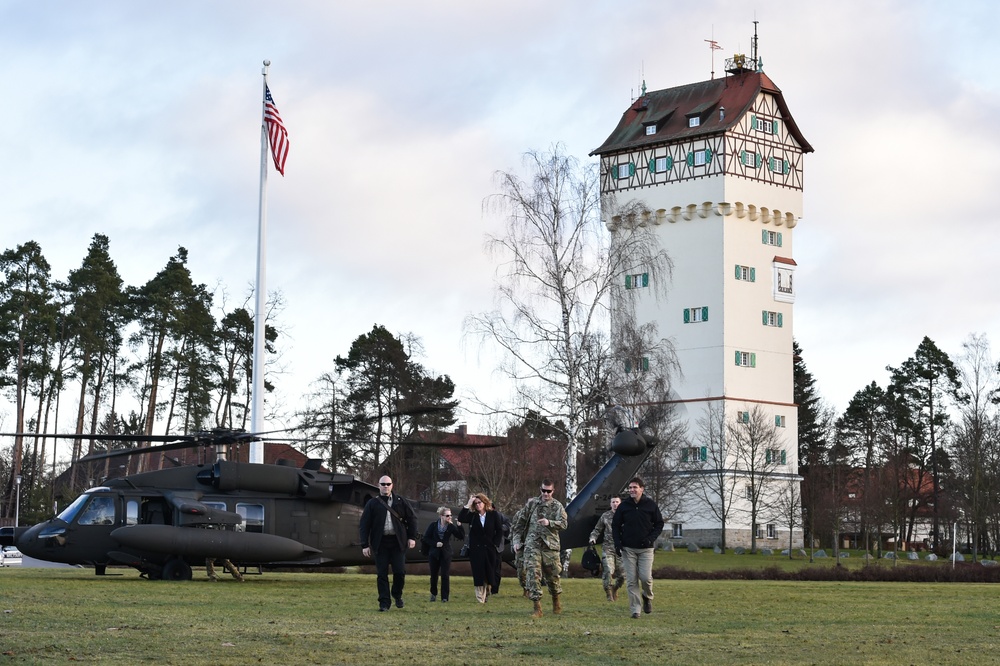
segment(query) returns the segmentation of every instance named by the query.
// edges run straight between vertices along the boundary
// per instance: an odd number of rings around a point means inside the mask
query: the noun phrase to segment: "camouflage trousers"
[[[523,549],[516,552],[514,563],[519,583],[523,590],[526,590],[525,570],[523,560]]]
[[[612,547],[603,549],[602,560],[602,567],[603,587],[607,591],[613,588],[618,589],[624,585],[625,579],[621,557],[617,555]]]
[[[530,599],[536,601],[541,599],[543,585],[547,585],[550,593],[554,598],[562,593],[560,578],[561,571],[560,554],[558,550],[541,549],[533,545],[529,545],[524,548],[523,561],[526,590]]]

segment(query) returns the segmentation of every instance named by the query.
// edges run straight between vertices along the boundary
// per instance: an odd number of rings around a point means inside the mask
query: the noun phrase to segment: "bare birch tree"
[[[711,402],[697,423],[698,431],[697,445],[690,448],[682,458],[683,467],[691,477],[694,495],[699,499],[705,513],[720,523],[720,548],[726,549],[726,531],[733,509],[737,483],[732,469],[733,457],[732,445],[722,402]]]
[[[484,202],[484,211],[506,217],[503,233],[487,236],[487,249],[498,261],[495,308],[491,311],[470,315],[465,322],[466,333],[498,345],[502,352],[501,373],[512,380],[517,408],[533,410],[565,426],[567,500],[577,493],[577,456],[582,430],[586,424],[582,396],[589,391],[582,384],[585,363],[600,332],[610,330],[611,305],[617,291],[621,302],[626,302],[625,277],[639,266],[656,288],[664,288],[671,264],[648,227],[640,224],[621,224],[612,235],[602,226],[602,220],[639,219],[628,211],[618,211],[612,198],[601,198],[597,165],[578,162],[557,145],[548,152],[528,152],[524,157],[526,176],[502,171],[496,174],[497,192]]]
[[[768,507],[773,494],[774,472],[778,466],[785,463],[785,454],[780,434],[772,419],[760,405],[754,405],[749,411],[737,412],[737,418],[728,423],[728,431],[732,444],[737,473],[744,484],[745,497],[751,530],[751,551],[756,552],[758,522]]]

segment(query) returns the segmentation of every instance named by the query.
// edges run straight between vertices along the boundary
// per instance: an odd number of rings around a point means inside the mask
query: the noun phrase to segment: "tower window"
[[[751,352],[735,351],[735,365],[742,367],[750,367],[752,368],[756,366],[756,354]],[[746,411],[740,414],[747,414]]]
[[[762,311],[762,322],[764,326],[779,327],[783,327],[783,316],[781,312],[767,311]]]
[[[649,285],[649,273],[638,273],[636,274],[627,274],[625,277],[625,285],[626,289],[643,288]]]
[[[744,281],[755,282],[755,268],[747,266],[738,265],[736,266],[735,275],[736,279]]]
[[[650,171],[656,173],[665,172],[671,170],[673,165],[673,157],[659,157],[650,161]]]
[[[702,307],[688,308],[684,309],[683,318],[684,323],[694,323],[708,321],[708,309],[707,305]]]
[[[766,230],[762,230],[762,244],[780,247],[782,246],[782,236],[781,232],[778,232]]]
[[[786,427],[786,417],[783,415],[775,415],[775,426],[783,428]]]
[[[629,163],[619,164],[615,167],[615,176],[620,179],[625,178],[629,178],[635,174],[635,167],[634,163],[630,162]]]
[[[646,136],[655,135],[657,131],[657,127],[654,123],[645,127],[645,132]]]

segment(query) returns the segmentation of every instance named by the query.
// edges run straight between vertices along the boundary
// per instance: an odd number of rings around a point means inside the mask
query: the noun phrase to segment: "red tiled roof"
[[[799,130],[786,105],[780,90],[764,72],[746,72],[739,74],[647,93],[635,101],[624,113],[617,127],[599,148],[595,149],[590,155],[604,155],[643,146],[654,145],[721,133],[735,126],[751,107],[759,92],[764,91],[774,95],[787,129],[806,153],[814,151]],[[688,117],[695,114],[702,118],[697,127],[688,127]],[[648,124],[657,124],[656,134],[647,135],[645,129]],[[725,118],[720,120],[719,107],[725,108]]]

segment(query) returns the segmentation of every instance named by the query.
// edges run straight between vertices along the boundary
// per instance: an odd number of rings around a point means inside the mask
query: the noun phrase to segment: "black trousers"
[[[375,556],[379,601],[380,607],[390,607],[392,599],[401,599],[405,582],[405,552],[400,549],[396,536],[384,535]],[[392,586],[390,590],[388,573],[391,566],[393,574]]]
[[[448,600],[450,596],[450,569],[452,561],[452,553],[446,551],[442,548],[434,548],[429,554],[430,580],[430,594],[434,595],[438,595],[438,580],[439,572],[441,580],[440,595],[442,600]]]

